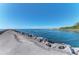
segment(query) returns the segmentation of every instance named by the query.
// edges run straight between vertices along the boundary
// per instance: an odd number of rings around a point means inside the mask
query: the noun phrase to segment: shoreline
[[[71,47],[72,46],[62,43],[60,44],[60,43],[56,43],[55,41],[54,43],[51,43],[48,40],[43,38],[43,37],[36,37],[32,35],[33,34],[25,33],[25,32],[21,32],[13,29],[4,30],[3,32],[9,31],[14,33],[15,39],[17,39],[19,41],[22,42],[22,41],[25,42],[27,38],[29,40],[33,42],[34,42],[42,47],[46,49],[49,49],[50,50],[54,49],[58,51],[61,51],[62,52],[70,53],[70,54],[78,54],[78,53],[76,53],[78,49],[79,50],[78,46],[76,49],[75,47]],[[71,51],[70,47],[75,50],[74,51]],[[64,50],[66,48],[66,50]],[[2,34],[1,35],[2,35]],[[24,38],[24,39],[23,38]],[[22,39],[23,39],[23,40]]]
[[[62,31],[72,32],[79,33],[79,29],[56,29]]]

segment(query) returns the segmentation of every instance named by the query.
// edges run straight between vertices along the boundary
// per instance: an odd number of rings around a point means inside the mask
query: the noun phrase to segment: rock
[[[70,54],[70,50],[68,50],[69,48],[69,46],[65,45],[67,46],[66,49],[62,50],[61,50],[57,48],[63,44],[59,44],[57,43],[51,44],[47,41],[44,41],[44,44],[41,43],[43,40],[42,41],[43,37],[37,37],[36,39],[32,38],[30,38],[23,33],[15,31],[16,30],[6,30],[8,31],[4,31],[0,36],[0,53],[1,55],[5,54],[8,55],[8,54],[12,55],[10,54],[15,55],[69,55]],[[51,48],[54,47],[56,48]],[[37,41],[38,40],[40,41]],[[46,48],[43,48],[44,47]]]

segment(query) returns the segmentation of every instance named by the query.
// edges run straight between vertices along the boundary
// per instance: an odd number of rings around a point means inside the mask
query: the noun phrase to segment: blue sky
[[[51,28],[58,27],[67,26],[71,26],[77,22],[79,22],[79,5],[77,2],[76,4],[72,3],[73,4],[69,3],[62,3],[64,4],[60,3],[45,3],[47,4],[43,3],[42,4],[38,3],[37,4],[35,3],[27,3],[21,4],[23,3],[11,4],[7,4],[3,3],[5,4],[0,4],[0,28],[19,28],[17,29],[25,28],[25,29],[29,28],[27,29],[32,28]]]

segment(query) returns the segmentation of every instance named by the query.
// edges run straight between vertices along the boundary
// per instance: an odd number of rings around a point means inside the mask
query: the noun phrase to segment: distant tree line
[[[60,29],[79,29],[79,22],[74,25],[69,27],[60,27]]]

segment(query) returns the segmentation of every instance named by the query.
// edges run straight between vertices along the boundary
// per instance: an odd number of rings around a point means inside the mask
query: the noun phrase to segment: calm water
[[[36,36],[40,36],[46,38],[50,41],[61,43],[63,43],[70,44],[70,45],[75,47],[79,47],[79,33],[71,32],[61,31],[57,30],[53,30],[41,29],[18,29],[18,31],[20,31],[32,34]]]

